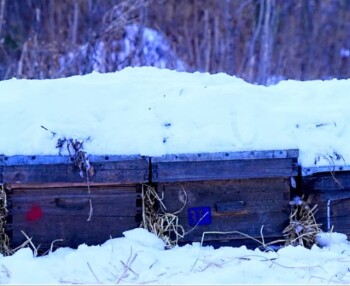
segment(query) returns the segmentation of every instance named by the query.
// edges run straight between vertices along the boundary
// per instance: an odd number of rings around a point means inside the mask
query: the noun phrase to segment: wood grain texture
[[[213,180],[239,179],[244,178],[263,178],[284,177],[297,176],[297,166],[293,158],[287,158],[285,159],[267,159],[245,160],[206,161],[172,162],[152,162],[152,178],[153,182],[171,182],[190,181]]]
[[[90,195],[87,188],[59,188],[37,189],[13,189],[8,195],[9,213],[15,215],[25,213],[31,205],[36,204],[40,206],[47,214],[59,216],[69,213],[71,215],[86,215],[89,210],[89,198],[92,201],[95,215],[102,216],[135,216],[136,210],[136,199],[140,197],[135,187],[90,187]]]
[[[53,240],[64,239],[59,245],[75,247],[82,243],[92,244],[101,243],[111,237],[121,236],[123,231],[139,226],[141,209],[140,198],[140,187],[142,183],[154,183],[160,195],[164,192],[164,202],[169,212],[175,212],[185,206],[179,214],[179,222],[189,232],[192,228],[189,221],[189,208],[209,207],[211,211],[211,224],[198,226],[185,237],[186,241],[200,241],[203,231],[240,231],[256,237],[260,237],[260,229],[264,225],[264,235],[269,238],[280,236],[288,221],[290,193],[290,176],[297,176],[297,150],[273,150],[271,151],[258,151],[223,153],[179,154],[150,158],[139,156],[93,156],[89,159],[95,171],[88,183],[86,176],[81,178],[78,170],[68,156],[2,156],[0,166],[0,179],[7,184],[9,212],[7,229],[10,235],[12,246],[17,246],[26,240],[21,231],[34,238],[33,242],[47,249]],[[90,209],[90,199],[93,207],[93,215],[91,221],[87,222]],[[227,235],[228,239],[242,239],[238,234]]]
[[[256,150],[248,151],[226,152],[200,153],[194,153],[172,154],[167,154],[162,156],[156,157],[151,158],[153,163],[162,162],[188,162],[211,161],[239,160],[245,160],[268,159],[275,159],[298,158],[299,154],[299,150],[295,149],[287,149],[285,150]]]
[[[29,165],[67,164],[73,163],[75,159],[71,156],[63,155],[14,155],[12,156],[0,155],[0,165],[8,166]],[[92,163],[100,162],[101,163],[105,162],[138,161],[142,160],[143,161],[149,161],[148,157],[144,156],[136,155],[111,155],[105,154],[107,155],[88,155],[89,161]]]
[[[7,165],[3,166],[3,181],[7,183],[47,183],[82,183],[87,182],[87,177],[85,173],[82,178],[79,174],[79,169],[75,167],[73,163],[61,164],[39,164],[17,165]],[[92,163],[94,170],[94,175],[89,178],[89,182],[94,183],[127,184],[148,182],[149,176],[149,165],[147,160],[139,159],[140,160],[124,161],[118,161],[98,162]]]
[[[335,231],[344,233],[350,236],[350,220],[348,215],[350,207],[350,171],[340,171],[338,172],[334,172],[332,177],[331,172],[316,173],[311,176],[302,177],[302,191],[309,204],[313,206],[317,204],[317,209],[316,218],[317,222],[322,224],[322,230],[327,231],[328,226],[327,207],[327,202],[330,202],[330,218],[331,228],[333,225]]]
[[[255,237],[260,237],[260,229],[264,225],[264,232],[266,236],[281,236],[283,229],[287,226],[290,209],[288,204],[290,199],[290,186],[289,179],[281,178],[270,178],[268,179],[245,179],[235,180],[213,181],[184,182],[178,183],[158,183],[158,189],[159,195],[164,196],[163,202],[166,207],[166,211],[172,213],[182,210],[177,214],[179,217],[179,223],[184,227],[186,232],[193,228],[190,224],[188,208],[197,207],[209,207],[211,210],[211,223],[208,225],[199,225],[184,238],[186,240],[200,241],[203,231],[240,231]],[[226,202],[244,202],[240,206],[231,211],[223,211],[217,209],[217,203],[222,204]],[[236,234],[226,236],[235,239],[240,236]]]
[[[60,239],[64,239],[64,242],[57,244],[61,246],[66,246],[75,247],[82,243],[92,244],[101,243],[111,237],[122,236],[122,232],[132,229],[139,226],[139,221],[138,216],[141,212],[140,207],[136,204],[140,196],[137,185],[132,186],[112,187],[90,187],[90,195],[87,188],[58,188],[36,189],[12,189],[8,194],[9,213],[8,217],[7,230],[10,236],[11,246],[16,247],[26,240],[21,231],[22,229],[28,236],[33,237],[33,241],[36,245],[40,245],[47,250],[53,240]],[[90,198],[92,205],[93,213],[90,221],[87,221],[90,211]]]
[[[258,239],[261,239],[261,230],[262,228],[264,238],[277,237],[282,238],[282,230],[289,224],[288,216],[282,212],[263,212],[259,213],[254,213],[241,215],[225,216],[212,216],[212,225],[199,225],[193,229],[194,228],[188,226],[185,218],[180,218],[179,223],[184,227],[186,232],[188,232],[182,240],[190,242],[194,241],[199,242],[202,238],[203,232],[219,231],[222,232],[233,232],[228,234],[213,234],[205,236],[205,241],[220,240],[242,239],[246,237],[238,233],[234,233],[237,231]]]

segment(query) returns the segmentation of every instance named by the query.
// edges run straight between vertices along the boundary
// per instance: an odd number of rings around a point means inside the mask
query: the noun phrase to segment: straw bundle
[[[291,208],[290,220],[290,224],[284,229],[283,233],[286,239],[286,245],[294,245],[292,246],[300,245],[309,248],[315,243],[315,238],[317,234],[321,231],[320,227],[321,225],[316,222],[315,215],[317,211],[317,205],[311,208],[310,207],[307,202],[304,201],[297,197],[297,198],[290,202]]]
[[[178,245],[178,240],[184,237],[185,233],[184,228],[179,224],[179,220],[177,214],[182,211],[183,207],[178,211],[174,213],[167,212],[162,198],[159,196],[154,187],[147,185],[142,185],[142,220],[141,227],[146,229],[151,232],[155,234],[165,242],[166,248],[171,248]]]

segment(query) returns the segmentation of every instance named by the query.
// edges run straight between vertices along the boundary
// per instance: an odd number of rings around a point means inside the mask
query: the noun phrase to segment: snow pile
[[[224,247],[217,249],[210,247],[201,247],[198,242],[169,250],[164,250],[164,245],[162,241],[142,228],[125,232],[125,237],[121,238],[111,239],[99,246],[90,246],[82,245],[76,250],[68,248],[61,248],[45,256],[35,258],[29,248],[19,250],[13,256],[0,258],[0,282],[8,284],[113,284],[249,284],[323,284],[335,283],[344,284],[350,283],[350,273],[348,267],[350,260],[350,245],[341,234],[333,233],[332,237],[336,239],[323,248],[315,246],[310,250],[300,247],[286,247],[276,252],[263,252],[259,250],[250,250],[243,246],[238,248]]]
[[[318,233],[315,238],[317,245],[318,245],[322,247],[329,247],[334,244],[346,244],[348,243],[347,238],[346,234],[336,233],[329,232],[331,233],[326,233],[320,232],[322,233]]]
[[[349,99],[350,80],[311,81],[307,82],[285,81],[275,86],[266,87],[249,84],[240,79],[223,74],[210,75],[206,73],[183,73],[144,67],[140,68],[127,68],[119,72],[107,74],[92,73],[88,75],[54,80],[11,80],[0,82],[0,154],[11,155],[56,155],[59,151],[55,146],[61,138],[84,140],[84,147],[89,154],[140,155],[155,156],[173,153],[214,152],[282,149],[296,148],[300,149],[299,163],[305,166],[345,165],[350,159]],[[20,249],[14,255],[0,258],[0,283],[6,284],[84,284],[114,283],[141,284],[309,284],[350,283],[350,246],[345,235],[335,233],[318,235],[317,244],[310,249],[288,246],[277,251],[264,252],[257,249],[222,247],[218,249],[203,247],[198,243],[166,250],[161,240],[142,228],[124,232],[124,238],[110,239],[103,244],[94,246],[80,245],[78,249],[61,248],[42,257],[35,257],[29,248]]]
[[[56,145],[58,138],[88,139],[83,146],[91,154],[137,154],[153,156],[173,153],[216,152],[300,148],[300,163],[304,166],[314,166],[343,165],[350,161],[350,149],[347,142],[350,142],[350,113],[348,113],[350,80],[311,81],[307,82],[284,81],[274,86],[267,87],[249,84],[238,78],[224,74],[192,73],[179,72],[148,67],[127,68],[119,72],[106,74],[93,73],[85,76],[75,76],[63,79],[47,80],[18,80],[14,79],[0,82],[0,104],[2,108],[0,115],[0,153],[7,155],[36,154],[59,154]],[[54,132],[56,136],[40,127],[42,126]]]

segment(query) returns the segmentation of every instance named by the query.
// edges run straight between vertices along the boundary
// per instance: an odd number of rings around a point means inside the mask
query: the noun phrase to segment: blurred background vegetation
[[[0,0],[0,79],[19,78],[39,79],[56,78],[93,72],[112,72],[128,66],[154,66],[191,72],[198,71],[214,73],[223,72],[240,77],[249,82],[268,85],[284,79],[310,80],[314,79],[349,78],[350,74],[350,0],[344,0]]]

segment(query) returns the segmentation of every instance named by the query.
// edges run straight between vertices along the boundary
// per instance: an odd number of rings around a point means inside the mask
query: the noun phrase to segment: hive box
[[[204,232],[233,232],[228,234],[206,234],[203,240],[208,242],[237,240],[245,238],[240,232],[256,238],[261,238],[261,230],[263,226],[263,235],[266,240],[271,240],[282,238],[282,232],[289,222],[290,207],[291,179],[298,175],[298,150],[275,150],[271,151],[258,151],[223,153],[213,153],[170,155],[152,158],[151,177],[164,204],[167,212],[174,213],[180,210],[179,217],[179,224],[183,226],[186,234],[181,242],[201,241]]]

